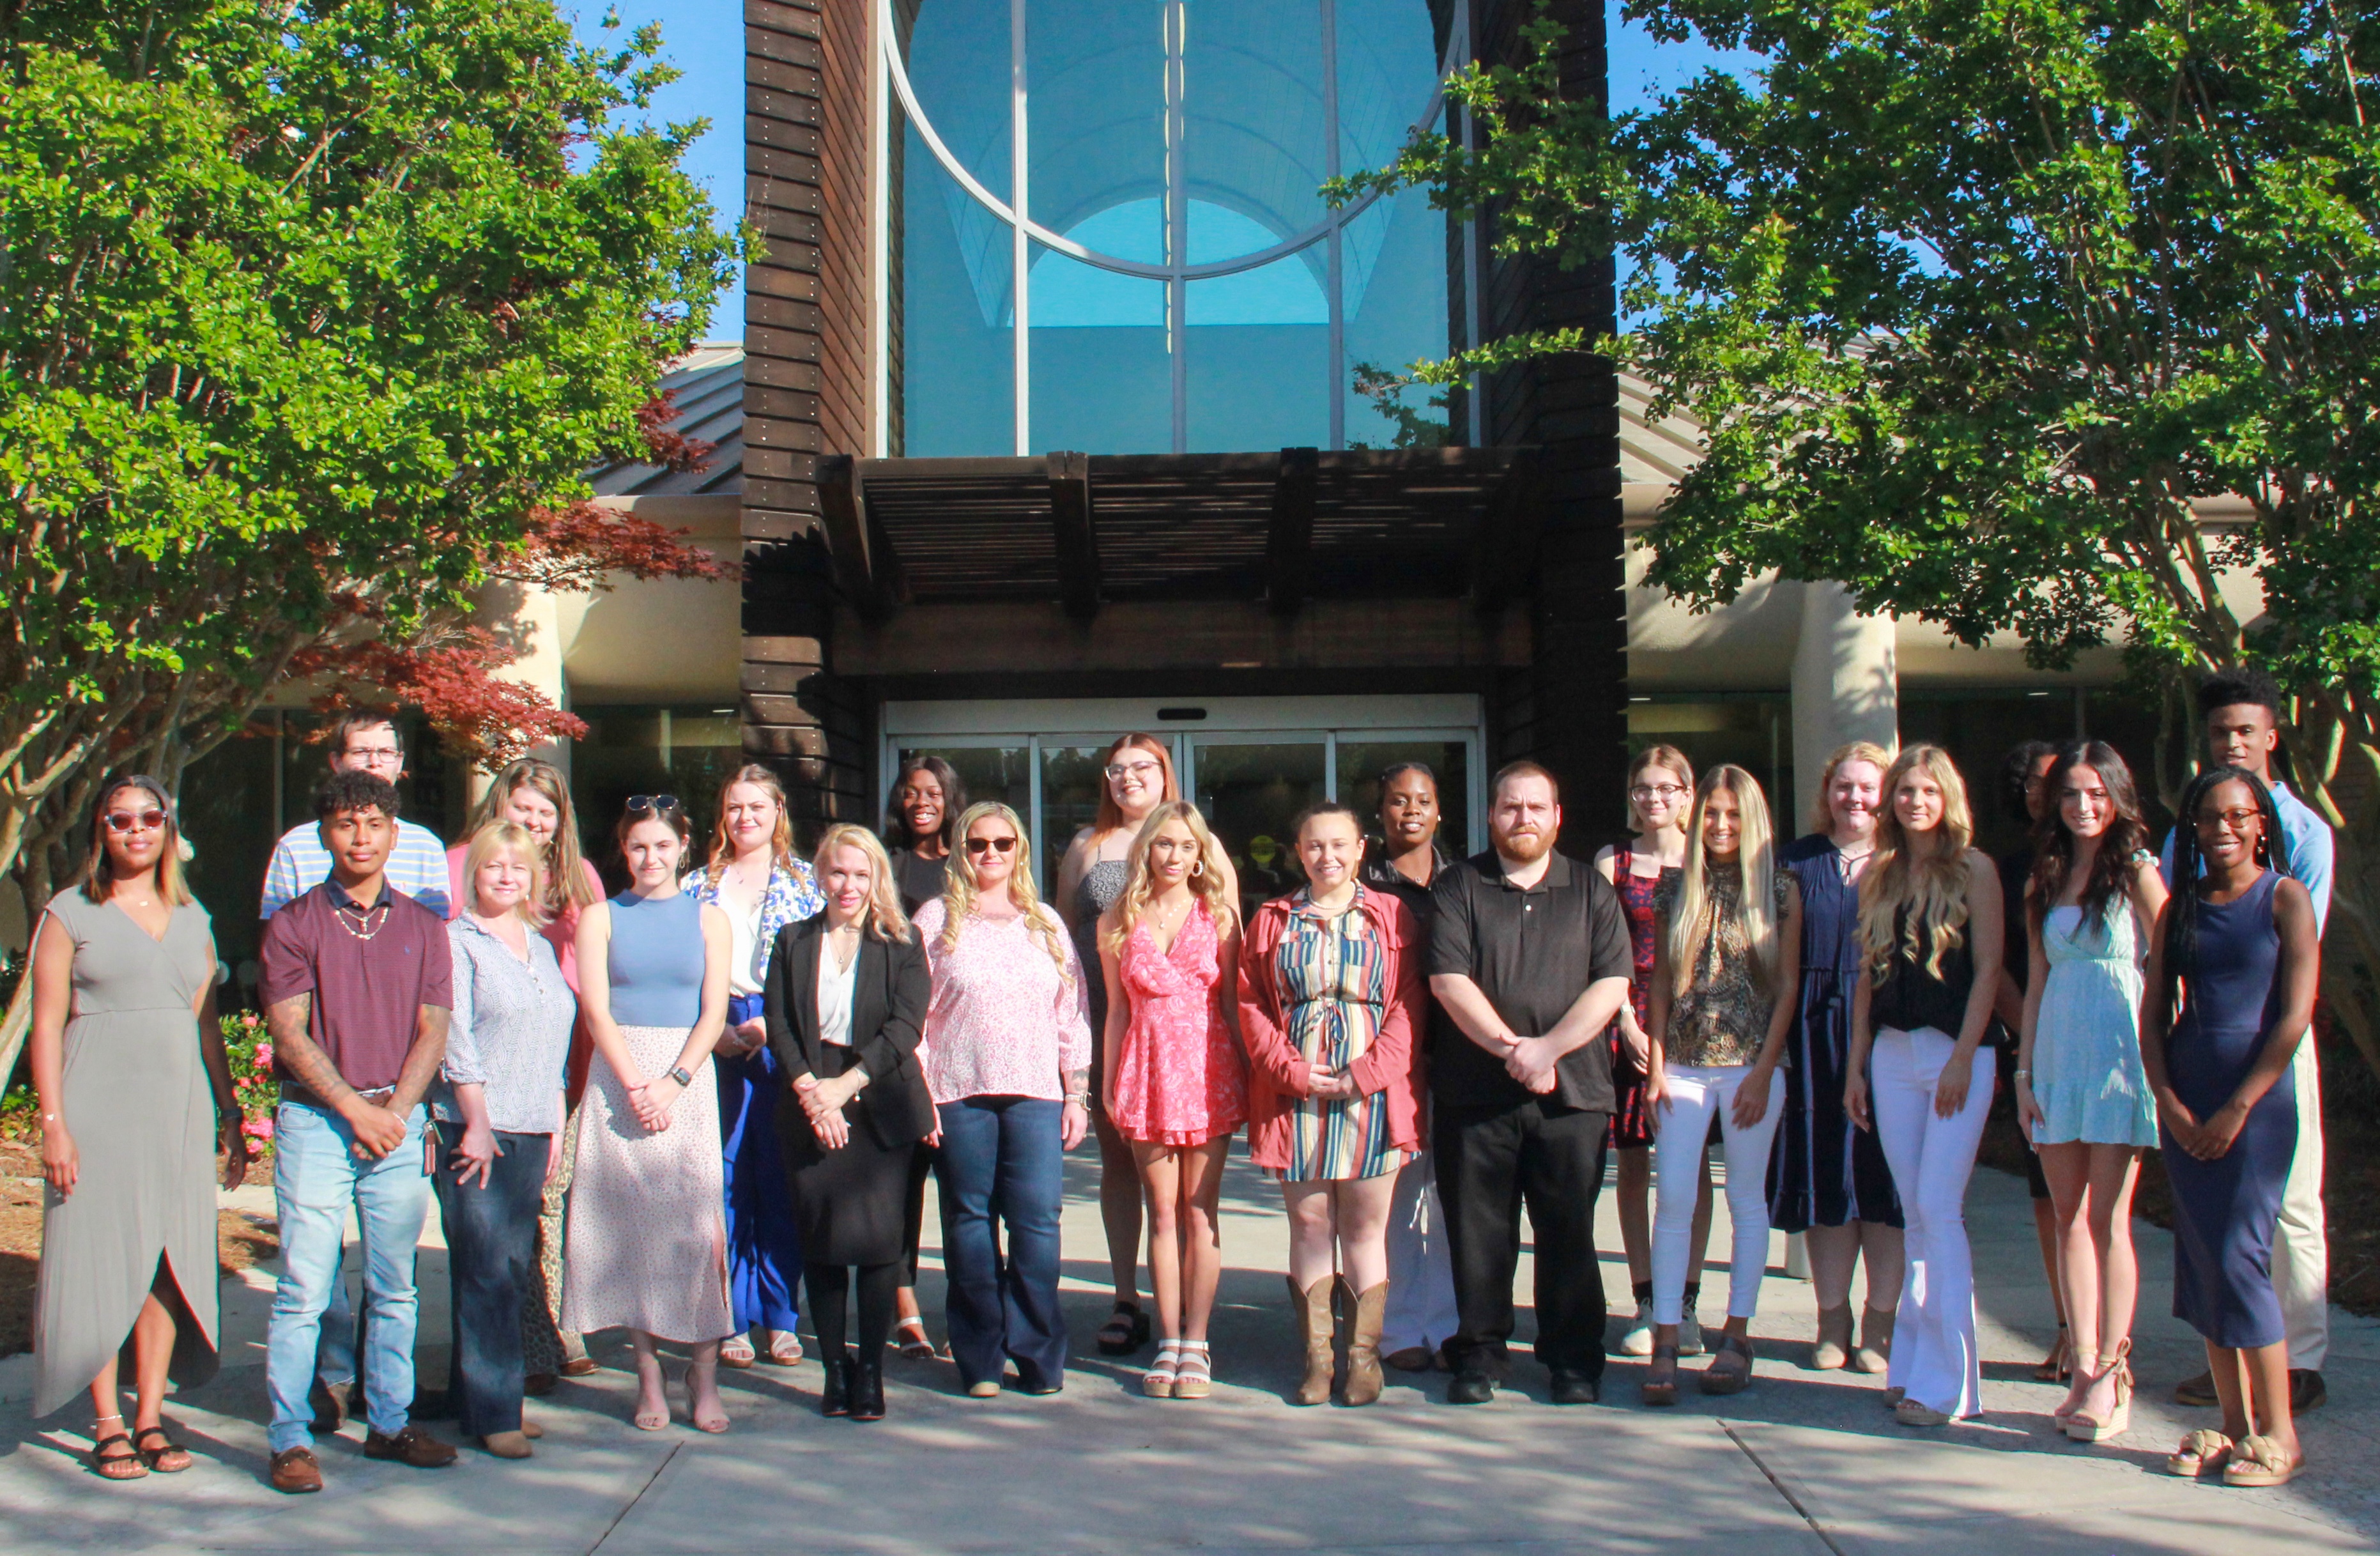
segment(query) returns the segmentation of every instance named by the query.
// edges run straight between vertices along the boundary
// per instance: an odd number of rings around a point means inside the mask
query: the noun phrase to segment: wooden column
[[[867,709],[832,676],[830,632],[836,590],[821,525],[821,456],[867,454],[868,353],[869,6],[865,0],[747,0],[746,213],[762,238],[747,273],[744,480],[743,747],[783,773],[806,840],[826,820],[866,820],[869,809]]]

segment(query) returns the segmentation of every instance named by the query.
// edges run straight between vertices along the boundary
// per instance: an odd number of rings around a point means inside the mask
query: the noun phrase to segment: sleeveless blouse
[[[626,891],[610,900],[612,919],[608,953],[611,1015],[620,1026],[691,1028],[698,1019],[706,959],[700,916],[704,906],[692,893],[682,890],[668,898],[650,899]]]

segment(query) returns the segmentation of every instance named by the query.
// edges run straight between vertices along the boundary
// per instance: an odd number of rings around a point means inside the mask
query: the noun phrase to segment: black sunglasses
[[[675,811],[681,809],[681,802],[677,796],[669,794],[649,795],[638,794],[628,796],[625,809],[629,814]]]
[[[990,850],[1004,855],[1015,849],[1017,840],[1013,834],[991,838],[971,837],[965,840],[965,849],[971,855],[978,855]]]

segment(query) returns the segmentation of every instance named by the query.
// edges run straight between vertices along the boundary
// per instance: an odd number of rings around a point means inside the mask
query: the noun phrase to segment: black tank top
[[[1939,974],[1927,972],[1934,937],[1930,931],[1919,935],[1916,954],[1911,955],[1907,942],[1908,910],[1903,908],[1896,918],[1893,956],[1883,976],[1871,986],[1870,1030],[1934,1028],[1956,1039],[1962,1028],[1975,974],[1971,942],[1965,935],[1941,957]]]

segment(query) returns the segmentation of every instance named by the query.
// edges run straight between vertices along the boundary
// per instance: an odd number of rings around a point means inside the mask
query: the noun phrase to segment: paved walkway
[[[1227,1180],[1226,1277],[1216,1338],[1221,1383],[1211,1401],[1174,1404],[1139,1398],[1135,1372],[1098,1358],[1088,1340],[1106,1306],[1095,1285],[1104,1269],[1087,1152],[1070,1162],[1066,1272],[1079,1357],[1062,1397],[960,1398],[948,1364],[895,1364],[890,1421],[863,1428],[816,1416],[817,1365],[730,1375],[731,1434],[708,1439],[679,1424],[650,1437],[626,1425],[634,1392],[620,1344],[598,1344],[608,1368],[532,1405],[548,1432],[534,1462],[511,1465],[469,1450],[455,1469],[425,1474],[363,1460],[356,1436],[323,1448],[327,1493],[293,1501],[264,1488],[261,1344],[271,1272],[226,1287],[227,1368],[214,1383],[168,1405],[200,1462],[187,1474],[104,1486],[82,1468],[79,1411],[43,1426],[24,1418],[30,1357],[0,1366],[0,1550],[640,1552],[1205,1551],[1729,1551],[1731,1556],[1837,1552],[2282,1552],[2308,1556],[2380,1547],[2380,1325],[2338,1314],[2329,1404],[2304,1427],[2315,1469],[2277,1493],[2185,1484],[2155,1472],[2164,1452],[2190,1426],[2213,1420],[2161,1403],[2172,1380],[2201,1365],[2196,1338],[2168,1317],[2170,1241],[2142,1225],[2141,1404],[2129,1437],[2094,1450],[2051,1434],[2045,1415],[2057,1394],[2029,1378],[2050,1328],[2022,1183],[1985,1171],[1969,1201],[1982,1284],[1987,1413],[1979,1422],[1926,1433],[1894,1426],[1872,1379],[1803,1371],[1815,1312],[1807,1284],[1772,1275],[1755,1330],[1766,1351],[1759,1382],[1742,1396],[1653,1412],[1634,1403],[1640,1363],[1614,1361],[1601,1406],[1551,1408],[1532,1365],[1492,1407],[1456,1410],[1399,1374],[1377,1408],[1298,1410],[1282,1403],[1297,1359],[1281,1282],[1286,1244],[1275,1189],[1242,1161]],[[444,1335],[443,1259],[432,1229],[422,1258],[424,1336]],[[1619,1246],[1607,1196],[1601,1246]],[[1717,1309],[1725,1274],[1706,1277]]]

